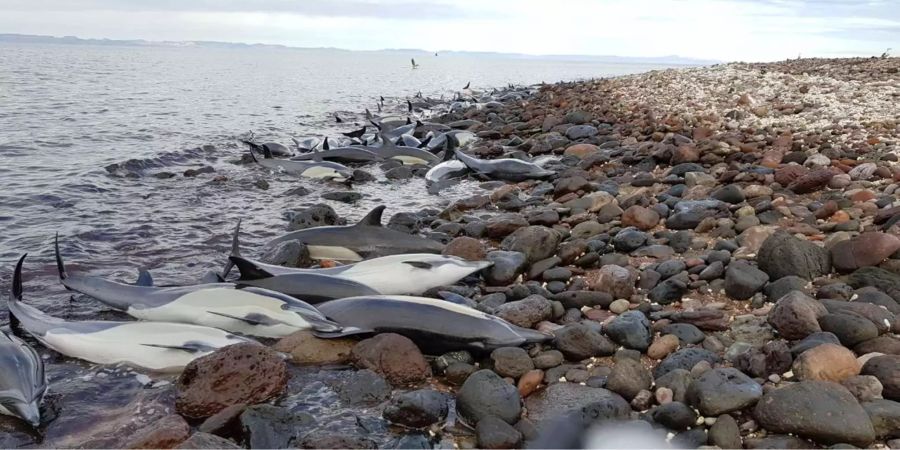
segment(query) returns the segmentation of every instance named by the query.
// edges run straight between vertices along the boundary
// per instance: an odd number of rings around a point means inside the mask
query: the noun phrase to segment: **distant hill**
[[[346,51],[352,51],[335,48],[308,48],[269,44],[255,44],[209,41],[158,41],[136,40],[86,39],[73,36],[58,37],[41,35],[7,34],[0,33],[0,42],[31,44],[88,45],[117,46],[168,47],[188,47],[249,49],[254,48]],[[534,59],[618,63],[704,65],[720,63],[722,61],[688,58],[675,55],[652,57],[629,57],[609,55],[534,55],[515,53],[456,51],[445,50],[436,52],[418,49],[384,49],[370,52],[401,53],[413,56],[423,56],[435,54],[442,56],[454,56],[496,58]]]

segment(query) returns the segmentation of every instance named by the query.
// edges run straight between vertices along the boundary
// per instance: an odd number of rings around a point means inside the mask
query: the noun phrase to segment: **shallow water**
[[[150,268],[158,284],[189,283],[208,270],[222,268],[237,218],[244,218],[242,241],[250,256],[261,242],[285,231],[285,211],[316,203],[329,203],[344,216],[355,220],[376,204],[389,204],[385,219],[398,212],[441,206],[478,189],[475,183],[461,183],[438,196],[427,196],[422,179],[388,184],[378,168],[368,167],[380,180],[357,187],[366,197],[351,205],[319,199],[320,193],[344,187],[270,173],[259,167],[232,164],[247,150],[235,139],[252,129],[260,141],[290,142],[290,136],[322,135],[355,129],[366,106],[374,111],[379,94],[388,98],[386,112],[405,113],[405,99],[419,92],[430,97],[451,97],[470,80],[474,89],[615,75],[650,70],[655,66],[448,56],[418,58],[420,69],[410,70],[408,54],[362,53],[327,50],[231,49],[0,44],[0,288],[6,291],[15,259],[24,251],[30,254],[24,268],[25,300],[50,313],[75,320],[124,317],[83,296],[71,297],[58,283],[52,259],[52,236],[58,231],[69,270],[133,281],[138,267]],[[131,370],[99,368],[65,359],[40,347],[48,361],[61,417],[47,430],[50,443],[64,444],[63,437],[75,416],[94,417],[158,388],[144,388]],[[136,178],[112,176],[104,167],[121,163],[144,176]],[[185,169],[213,166],[217,172],[190,178],[180,175]],[[286,190],[303,185],[312,193],[303,197],[282,195]],[[272,188],[263,191],[253,185],[260,178],[268,180]],[[167,170],[177,176],[161,180],[151,175]],[[336,125],[331,114],[337,112],[347,123]],[[2,310],[0,322],[6,324],[6,310]]]

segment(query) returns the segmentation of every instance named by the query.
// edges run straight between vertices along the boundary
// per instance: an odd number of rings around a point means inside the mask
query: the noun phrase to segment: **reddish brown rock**
[[[690,144],[684,144],[677,147],[672,153],[671,164],[675,165],[688,162],[695,162],[700,160],[700,152],[696,147]]]
[[[805,194],[817,191],[823,189],[827,184],[830,179],[834,176],[834,172],[828,169],[819,169],[811,172],[798,178],[787,186],[788,189],[798,194]]]
[[[667,334],[655,339],[647,351],[647,355],[652,359],[661,360],[677,349],[680,343],[679,338],[676,336],[671,334]]]
[[[351,358],[354,364],[358,367],[372,370],[382,375],[393,385],[402,385],[418,383],[424,380],[431,375],[430,367],[418,347],[409,339],[401,335],[393,333],[383,333],[360,342],[352,349]]]
[[[441,254],[447,256],[456,256],[471,261],[480,261],[485,259],[486,255],[485,245],[480,240],[465,236],[461,236],[455,238],[447,244]]]
[[[241,343],[222,348],[213,353],[195,360],[188,364],[177,381],[178,395],[176,401],[176,410],[184,416],[191,418],[203,418],[208,417],[229,406],[243,403],[252,404],[263,402],[280,394],[287,382],[288,376],[286,364],[280,355],[270,348],[254,343]]]
[[[852,351],[840,345],[827,343],[812,348],[801,353],[793,363],[792,369],[795,376],[801,381],[810,380],[816,380],[840,382],[859,374],[861,367]]]
[[[314,336],[311,331],[303,330],[292,333],[280,340],[272,347],[277,351],[290,354],[292,362],[303,365],[341,364],[349,361],[351,351],[357,341],[351,339],[321,339]]]
[[[599,152],[599,148],[595,145],[582,143],[570,146],[564,151],[564,155],[571,156],[575,156],[582,159],[586,157],[594,154]]]
[[[638,272],[627,268],[615,265],[607,265],[598,270],[595,270],[585,273],[584,278],[589,289],[608,293],[615,298],[628,298],[633,294],[638,277]]]
[[[873,266],[877,265],[886,259],[900,248],[900,237],[880,232],[866,232],[854,238],[836,243],[830,250],[833,265],[836,270],[843,272],[850,272],[862,267]]]
[[[539,369],[533,369],[521,376],[518,382],[517,387],[521,397],[525,398],[536,390],[540,385],[544,376],[544,371]]]
[[[783,186],[787,186],[803,176],[809,173],[808,169],[799,165],[788,165],[778,169],[774,173],[774,180]]]
[[[784,339],[795,340],[802,339],[812,333],[821,331],[818,319],[827,314],[826,308],[816,300],[798,291],[791,291],[776,302],[775,306],[769,311],[767,320],[779,333]]]
[[[637,205],[633,205],[624,211],[621,219],[623,226],[633,226],[642,230],[648,230],[653,228],[659,223],[660,217],[658,213],[654,210]]]
[[[122,447],[132,449],[170,449],[174,448],[189,438],[191,431],[189,426],[185,420],[180,416],[176,414],[170,414],[141,430],[137,434],[130,437]]]

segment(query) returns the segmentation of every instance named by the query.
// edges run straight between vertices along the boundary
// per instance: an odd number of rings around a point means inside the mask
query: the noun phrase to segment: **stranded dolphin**
[[[342,226],[326,226],[304,229],[288,233],[269,242],[270,245],[286,241],[298,240],[307,246],[313,259],[331,259],[341,261],[359,261],[369,258],[406,253],[440,253],[444,246],[437,241],[387,228],[381,226],[381,219],[385,206],[381,205],[373,209],[358,224]]]
[[[257,159],[252,150],[250,152],[253,161],[262,166],[274,170],[280,170],[292,175],[320,179],[327,179],[337,181],[344,181],[349,180],[352,176],[352,170],[347,167],[337,163],[326,161],[299,161],[279,159],[273,159],[271,153],[265,150],[263,160]]]
[[[328,268],[317,268],[311,269],[293,268],[268,264],[242,257],[240,253],[239,235],[240,220],[233,235],[231,256],[225,270],[225,277],[233,265],[237,265],[241,274],[240,284],[256,285],[273,288],[269,285],[255,284],[251,281],[272,278],[286,280],[286,275],[295,274],[312,274],[325,275],[362,284],[381,294],[420,294],[432,288],[451,285],[468,276],[492,265],[489,261],[467,261],[457,257],[425,253],[390,255],[362,261],[352,264]],[[279,287],[273,290],[286,292]],[[308,299],[302,295],[298,297]]]
[[[462,349],[479,349],[483,350],[546,341],[552,337],[537,331],[516,326],[504,320],[469,307],[443,300],[422,297],[382,295],[339,299],[317,305],[320,311],[346,328],[345,332],[333,333],[317,333],[322,337],[344,336],[350,334],[393,332],[407,336],[428,351],[442,351]]]
[[[509,181],[516,182],[532,179],[540,179],[552,176],[554,172],[546,170],[535,164],[517,159],[508,158],[489,160],[480,159],[470,156],[459,150],[455,150],[456,157],[472,170],[487,177]]]
[[[315,152],[306,153],[293,158],[292,161],[332,161],[340,163],[363,163],[384,160],[381,156],[364,147],[356,146],[348,146],[346,147],[341,147]]]
[[[40,406],[47,389],[47,382],[43,361],[38,353],[29,345],[17,337],[0,331],[0,414],[10,415],[21,418],[36,428],[40,423]]]
[[[161,287],[131,285],[107,280],[97,277],[67,273],[56,241],[56,259],[61,283],[67,288],[95,298],[105,304],[125,312],[137,319],[170,322],[190,323],[250,335],[266,337],[280,337],[299,330],[312,329],[323,331],[336,331],[341,327],[327,320],[311,305],[279,292],[255,287],[240,288],[230,283],[212,283],[189,286]]]
[[[64,355],[99,364],[114,364],[123,363],[155,371],[166,372],[179,372],[191,361],[226,346],[249,341],[225,331],[209,327],[170,322],[67,321],[48,315],[33,307],[22,302],[22,265],[25,258],[24,254],[18,262],[14,274],[10,298],[8,304],[12,324],[17,324],[44,345]]]

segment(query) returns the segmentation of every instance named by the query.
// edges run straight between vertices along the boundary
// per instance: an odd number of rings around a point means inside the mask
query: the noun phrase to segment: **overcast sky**
[[[70,35],[88,38],[167,40],[207,40],[355,49],[407,48],[512,52],[535,54],[573,54],[639,56],[673,55],[724,60],[773,60],[798,56],[840,56],[880,54],[890,46],[900,55],[900,0],[426,0],[422,1],[402,0],[0,0],[0,33]]]

